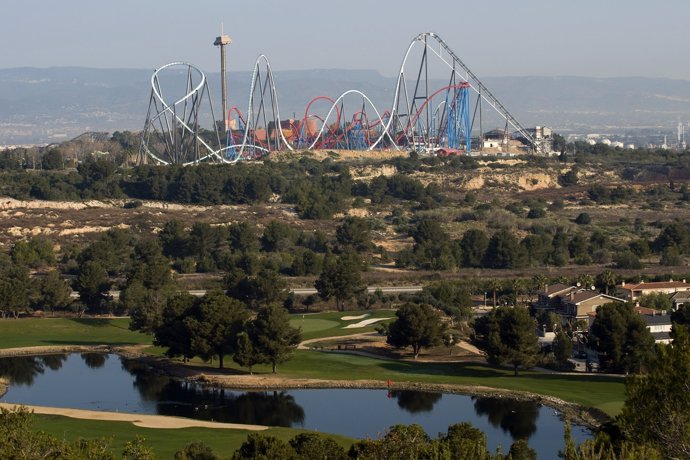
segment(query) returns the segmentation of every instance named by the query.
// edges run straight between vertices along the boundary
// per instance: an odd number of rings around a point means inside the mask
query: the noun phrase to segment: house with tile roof
[[[637,300],[640,296],[655,293],[674,294],[680,292],[690,291],[690,284],[686,283],[686,280],[678,281],[669,280],[671,281],[657,282],[623,283],[617,287],[617,288],[627,300]]]
[[[634,311],[639,314],[641,318],[645,321],[647,329],[649,330],[656,343],[668,344],[672,341],[670,335],[672,328],[671,316],[663,311],[648,308],[639,306],[635,306]],[[596,317],[596,312],[589,312],[587,315],[588,329],[591,325]]]
[[[560,306],[561,296],[567,295],[572,291],[577,291],[577,287],[559,283],[545,286],[543,290],[538,293],[538,299],[534,306],[535,310],[545,310],[556,311]]]
[[[588,321],[589,315],[596,312],[597,307],[609,303],[625,303],[624,299],[601,293],[594,290],[582,290],[572,291],[565,296],[562,296],[560,300],[560,307],[558,311],[564,319],[573,322],[581,320]]]

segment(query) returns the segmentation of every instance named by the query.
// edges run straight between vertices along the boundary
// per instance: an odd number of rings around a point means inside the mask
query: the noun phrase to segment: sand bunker
[[[37,414],[59,415],[73,418],[91,420],[122,421],[131,422],[136,426],[147,428],[162,428],[171,429],[195,427],[252,430],[256,431],[268,429],[266,426],[212,422],[208,421],[165,416],[127,413],[94,411],[90,410],[59,408],[39,406],[22,406]],[[11,410],[21,405],[7,403],[0,403],[0,408]]]
[[[373,318],[365,320],[343,327],[346,329],[362,328],[374,323],[381,321],[388,320],[394,318]]]
[[[366,313],[358,316],[345,316],[341,317],[341,320],[346,321],[357,320],[365,318],[370,315]]]

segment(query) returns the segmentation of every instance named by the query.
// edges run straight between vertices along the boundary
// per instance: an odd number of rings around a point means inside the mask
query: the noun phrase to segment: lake
[[[468,422],[485,432],[492,451],[500,445],[505,453],[515,439],[526,438],[541,458],[554,458],[563,446],[563,421],[557,411],[532,401],[415,391],[348,389],[321,389],[270,391],[237,391],[206,387],[165,376],[138,362],[115,355],[85,353],[0,359],[0,375],[10,380],[9,389],[0,401],[33,405],[178,416],[214,421],[300,428],[344,435],[357,438],[376,438],[384,434],[387,428],[395,424],[420,424],[432,438],[454,423]],[[574,440],[581,442],[591,437],[591,433],[583,427],[572,425],[572,432]]]

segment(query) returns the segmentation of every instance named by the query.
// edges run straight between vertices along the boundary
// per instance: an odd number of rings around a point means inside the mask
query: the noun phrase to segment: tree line
[[[7,170],[0,174],[0,193],[19,199],[75,200],[82,199],[125,199],[158,200],[189,204],[213,205],[218,204],[251,204],[266,203],[276,195],[285,203],[294,204],[300,217],[306,219],[325,219],[348,208],[348,200],[357,197],[370,197],[376,204],[393,198],[425,203],[430,206],[444,199],[436,185],[424,186],[416,179],[399,174],[390,178],[380,177],[369,185],[353,181],[346,164],[326,161],[321,162],[307,158],[292,162],[243,163],[232,165],[201,164],[193,168],[143,165],[127,169],[119,168],[107,158],[89,156],[76,165],[76,169],[65,172],[42,171],[29,174],[20,170]]]
[[[261,228],[244,220],[221,227],[199,222],[187,227],[179,221],[168,221],[154,238],[138,236],[133,230],[115,228],[107,231],[85,246],[65,245],[55,254],[52,241],[40,236],[17,241],[1,258],[4,262],[0,268],[0,309],[3,315],[15,316],[26,309],[63,310],[69,307],[77,312],[101,313],[126,311],[144,299],[149,303],[157,303],[146,292],[165,284],[169,290],[175,290],[172,273],[225,273],[221,287],[239,299],[255,306],[265,298],[290,306],[296,300],[284,294],[287,286],[286,276],[312,276],[322,300],[334,299],[339,310],[354,299],[361,308],[388,301],[384,295],[367,295],[364,279],[369,264],[376,259],[378,251],[372,241],[372,227],[368,219],[347,216],[337,227],[333,236],[321,231],[304,231],[279,221],[271,221]],[[424,220],[415,227],[413,252],[428,255],[438,262],[456,267],[521,267],[532,241],[529,234],[521,241],[507,232],[499,232],[488,238],[481,230],[470,229],[458,240],[451,240],[436,221]],[[544,285],[554,281],[597,287],[608,294],[621,280],[609,268],[596,275],[581,275],[576,279],[552,278],[536,275],[532,279],[498,280],[466,280],[443,284],[425,290],[426,296],[435,288],[435,298],[421,299],[451,315],[466,316],[474,295],[485,293],[489,305],[515,304],[527,297],[533,298]],[[686,254],[690,249],[690,232],[684,222],[666,224],[649,246],[665,253]],[[595,232],[588,240],[576,235],[569,241],[563,232],[549,239],[579,251],[592,251],[596,247],[608,247],[607,238]],[[669,311],[671,302],[663,295],[642,298],[642,305]],[[120,302],[113,302],[108,295],[111,289],[122,290]],[[79,302],[73,302],[70,288],[78,293]],[[638,281],[634,276],[624,281]]]
[[[410,227],[408,233],[415,241],[411,248],[402,250],[392,256],[399,267],[439,270],[450,270],[460,268],[478,268],[509,269],[536,266],[552,266],[604,264],[623,269],[638,269],[643,267],[642,260],[657,255],[661,266],[676,266],[684,264],[682,257],[690,254],[690,224],[677,220],[658,224],[659,234],[651,239],[639,238],[626,243],[616,242],[600,229],[585,228],[580,230],[567,229],[561,226],[547,227],[535,225],[527,229],[527,235],[520,239],[512,229],[502,227],[489,234],[484,230],[473,228],[465,231],[460,238],[454,239],[445,231],[442,224],[437,219],[421,219]],[[575,220],[576,224],[586,226],[590,221],[590,216],[582,212]]]

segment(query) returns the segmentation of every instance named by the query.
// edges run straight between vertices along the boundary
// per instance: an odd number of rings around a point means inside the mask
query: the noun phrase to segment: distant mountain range
[[[0,145],[59,142],[88,131],[142,130],[149,102],[152,70],[136,69],[104,69],[65,67],[61,68],[24,68],[0,69]],[[488,77],[481,80],[524,126],[544,125],[564,134],[593,132],[614,133],[643,129],[674,132],[679,119],[685,123],[690,120],[690,81],[654,78],[518,77]],[[395,79],[369,70],[332,70],[278,71],[274,74],[283,118],[302,117],[308,102],[316,96],[336,97],[348,89],[357,89],[368,95],[381,112],[390,108],[394,92]],[[230,104],[246,111],[251,72],[230,72],[228,85]],[[208,73],[216,117],[220,119],[220,79],[218,73]]]

